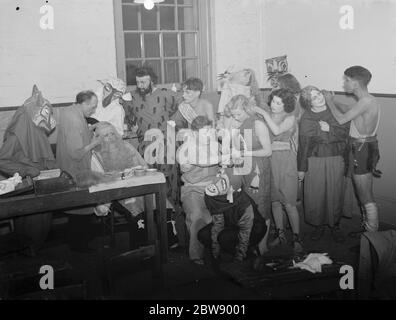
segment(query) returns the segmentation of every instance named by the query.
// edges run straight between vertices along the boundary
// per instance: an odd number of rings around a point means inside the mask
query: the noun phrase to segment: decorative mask
[[[27,100],[25,101],[24,106],[29,113],[34,123],[37,127],[42,128],[48,133],[54,130],[56,126],[56,121],[53,116],[53,109],[49,101],[43,98],[42,94],[39,90],[36,85],[33,88],[32,96]]]
[[[227,195],[227,200],[231,203],[233,203],[233,194],[234,190],[226,173],[224,169],[221,169],[218,175],[217,176],[217,180],[212,184],[206,187],[205,192],[207,196],[213,197]]]
[[[53,111],[51,105],[45,103],[41,108],[38,113],[36,113],[32,119],[36,126],[42,128],[49,133],[50,132],[55,129],[56,125],[56,121],[53,116]]]
[[[212,197],[219,196],[227,194],[230,188],[230,182],[228,177],[224,172],[220,172],[217,176],[217,180],[212,184],[206,187],[205,192],[207,195]]]
[[[107,80],[99,81],[103,86],[103,95],[102,106],[105,108],[110,105],[113,101],[121,99],[121,98],[126,101],[130,101],[131,99],[130,94],[125,94],[126,90],[126,85],[123,80],[117,79],[111,79]]]

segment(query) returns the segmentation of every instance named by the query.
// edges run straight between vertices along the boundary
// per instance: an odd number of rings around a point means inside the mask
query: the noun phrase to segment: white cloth
[[[124,126],[125,112],[123,106],[120,104],[118,99],[112,101],[105,109],[102,104],[103,98],[103,86],[96,92],[98,99],[98,103],[97,108],[95,112],[91,117],[101,122],[108,122],[114,126],[119,134],[122,136],[124,135]]]
[[[22,183],[22,179],[18,173],[15,173],[13,177],[9,178],[10,179],[0,181],[0,195],[2,195],[8,193],[13,192],[18,184]]]
[[[251,97],[251,88],[250,86],[246,86],[234,83],[232,83],[228,80],[226,80],[221,90],[221,97],[219,102],[218,113],[223,114],[224,112],[225,107],[235,95],[243,95],[249,98]]]
[[[308,271],[315,274],[316,273],[321,273],[322,271],[322,266],[325,265],[330,265],[334,262],[326,255],[328,254],[309,254],[307,258],[302,262],[298,263],[293,262],[293,268],[297,268]]]

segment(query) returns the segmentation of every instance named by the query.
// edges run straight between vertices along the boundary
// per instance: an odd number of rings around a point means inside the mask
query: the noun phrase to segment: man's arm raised
[[[331,94],[327,92],[323,92],[326,99],[326,102],[337,122],[342,125],[347,123],[351,121],[362,114],[367,111],[368,104],[366,99],[363,99],[358,102],[354,105],[350,107],[348,111],[345,113],[340,112],[335,105],[332,98]]]

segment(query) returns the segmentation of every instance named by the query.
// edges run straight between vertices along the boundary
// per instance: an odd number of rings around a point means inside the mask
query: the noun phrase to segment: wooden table
[[[154,174],[159,178],[157,183],[143,184],[153,177],[142,177],[130,179],[130,184],[126,179],[124,187],[99,191],[84,189],[77,189],[65,192],[54,193],[46,195],[29,195],[12,197],[4,199],[0,199],[0,221],[28,215],[64,210],[68,210],[79,207],[84,207],[95,206],[134,197],[144,196],[146,205],[148,236],[149,243],[159,243],[159,253],[162,262],[166,262],[168,257],[167,233],[166,218],[166,186],[165,177],[160,173]],[[153,194],[156,198],[156,204],[159,214],[154,217],[153,204]]]

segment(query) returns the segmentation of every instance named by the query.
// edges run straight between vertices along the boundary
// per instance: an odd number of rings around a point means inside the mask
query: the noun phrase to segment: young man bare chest
[[[368,136],[375,135],[380,115],[380,108],[378,103],[375,97],[371,95],[361,98],[360,102],[364,103],[366,107],[364,112],[356,117],[356,118],[352,120],[358,132],[363,136]]]

